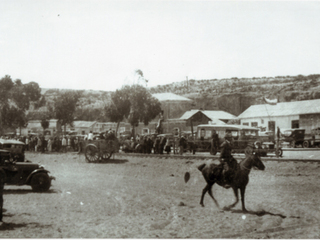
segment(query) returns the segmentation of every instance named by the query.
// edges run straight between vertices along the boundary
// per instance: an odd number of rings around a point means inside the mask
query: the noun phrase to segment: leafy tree
[[[74,121],[74,117],[77,105],[79,99],[81,94],[79,92],[71,91],[67,91],[65,92],[59,92],[57,96],[55,97],[54,102],[54,114],[56,119],[57,119],[61,126],[64,126],[64,134],[66,134],[66,125],[68,124],[72,125],[73,121]]]
[[[117,130],[120,122],[126,118],[133,128],[133,129],[138,126],[139,122],[143,122],[147,126],[151,120],[158,116],[161,111],[161,105],[159,101],[151,95],[151,93],[144,87],[140,85],[134,85],[130,86],[126,85],[119,90],[111,94],[111,104],[105,108],[106,114],[110,119],[110,121],[118,123]]]
[[[34,82],[23,84],[19,78],[13,82],[10,76],[8,74],[0,80],[0,121],[1,132],[3,127],[20,127],[20,129],[26,125],[27,120],[26,115],[26,111],[29,107],[31,101],[36,101],[40,98],[41,94],[41,90],[38,84]]]

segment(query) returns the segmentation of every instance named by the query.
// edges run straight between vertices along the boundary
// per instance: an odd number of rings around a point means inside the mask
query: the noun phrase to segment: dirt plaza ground
[[[108,162],[91,164],[85,162],[84,156],[75,153],[59,154],[48,154],[26,153],[26,158],[33,162],[43,164],[56,179],[48,193],[33,193],[30,186],[5,186],[4,197],[4,221],[0,227],[0,238],[320,238],[320,208],[319,163],[265,162],[265,171],[252,170],[246,193],[246,205],[248,213],[241,212],[241,202],[231,211],[223,211],[217,208],[211,198],[206,194],[204,201],[205,207],[200,206],[199,201],[205,182],[197,166],[209,160],[158,158],[141,158],[118,156]],[[228,205],[234,201],[233,190],[214,185],[213,192],[221,207]],[[192,177],[186,184],[184,181],[184,174],[188,171]]]

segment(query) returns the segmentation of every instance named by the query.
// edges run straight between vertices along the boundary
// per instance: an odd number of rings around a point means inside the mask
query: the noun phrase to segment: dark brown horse
[[[229,184],[233,190],[236,200],[232,205],[223,208],[227,210],[234,207],[238,203],[239,199],[238,194],[238,189],[240,189],[242,206],[242,211],[247,211],[245,207],[245,192],[246,186],[249,181],[249,173],[254,166],[260,170],[264,170],[265,167],[260,158],[258,154],[254,154],[249,156],[237,164],[236,168],[235,173]],[[225,186],[222,176],[222,166],[212,163],[210,165],[204,164],[200,165],[198,168],[202,173],[207,183],[206,187],[203,189],[200,204],[204,206],[203,202],[204,196],[207,191],[217,206],[219,207],[219,205],[212,193],[212,187],[214,183],[216,183],[221,186]]]
[[[1,168],[0,171],[0,222],[2,222],[3,212],[3,193],[5,181],[6,176],[4,171]]]

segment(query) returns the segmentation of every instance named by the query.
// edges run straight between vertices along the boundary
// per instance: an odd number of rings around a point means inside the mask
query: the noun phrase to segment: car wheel
[[[33,191],[36,192],[43,192],[48,191],[51,185],[51,181],[48,175],[48,174],[41,172],[33,175],[30,184],[31,186]]]
[[[303,144],[303,148],[309,148],[309,142],[308,141],[304,141]]]

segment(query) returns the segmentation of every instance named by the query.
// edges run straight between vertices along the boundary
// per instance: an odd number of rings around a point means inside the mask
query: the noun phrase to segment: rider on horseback
[[[231,132],[227,130],[225,136],[224,141],[221,145],[220,160],[222,168],[223,166],[222,174],[223,182],[228,186],[234,176],[235,169],[237,165],[237,161],[235,160],[231,154],[233,145],[233,140]]]

